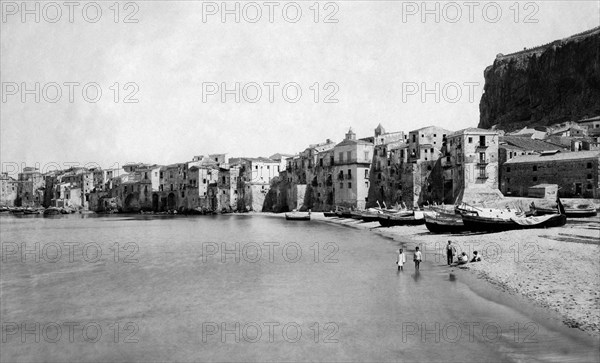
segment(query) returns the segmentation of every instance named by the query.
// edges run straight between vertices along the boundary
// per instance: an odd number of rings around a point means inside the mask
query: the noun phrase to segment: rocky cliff
[[[484,73],[485,79],[484,93],[480,102],[480,118],[479,127],[486,128],[496,125],[501,129],[509,131],[526,126],[543,126],[565,121],[600,115],[600,27],[576,35],[534,48],[507,55],[499,54],[491,67],[487,67]]]

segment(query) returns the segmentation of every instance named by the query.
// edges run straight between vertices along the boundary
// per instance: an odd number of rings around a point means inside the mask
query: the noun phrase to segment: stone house
[[[460,202],[456,199],[465,194],[465,190],[473,188],[498,189],[498,178],[499,158],[498,154],[499,136],[496,131],[476,128],[467,128],[453,133],[447,136],[443,161],[444,175],[444,201],[453,203]]]
[[[504,195],[523,196],[528,196],[529,187],[539,184],[557,184],[559,188],[559,196],[567,198],[573,197],[594,198],[600,198],[600,186],[599,182],[600,166],[600,151],[561,152],[557,151],[547,151],[537,155],[525,155],[514,158],[506,162],[502,167],[502,179],[500,183],[500,189]]]

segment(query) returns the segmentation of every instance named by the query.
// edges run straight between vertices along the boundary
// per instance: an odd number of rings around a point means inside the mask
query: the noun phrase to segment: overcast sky
[[[479,103],[484,83],[483,72],[500,52],[505,54],[559,39],[599,25],[598,1],[498,2],[427,3],[434,11],[423,19],[422,2],[356,1],[320,2],[318,16],[313,2],[236,3],[240,6],[239,23],[231,13],[223,24],[221,2],[179,1],[140,1],[120,4],[117,15],[112,1],[97,1],[102,14],[98,16],[96,6],[82,3],[72,9],[57,2],[57,6],[40,3],[39,23],[33,14],[27,14],[23,24],[21,2],[2,1],[1,35],[1,159],[4,171],[7,164],[96,163],[104,167],[131,162],[173,163],[190,160],[193,155],[227,152],[229,156],[268,156],[276,152],[295,153],[327,138],[340,141],[350,126],[362,137],[370,136],[379,122],[389,131],[408,131],[431,124],[454,130],[479,124]],[[238,82],[240,102],[235,103],[235,94],[226,94],[222,103],[221,84],[233,90]],[[439,103],[433,93],[422,99],[422,86],[433,91],[439,82]],[[227,1],[227,8],[235,9],[236,1]],[[24,94],[22,84],[35,91]],[[82,88],[87,84],[87,99],[82,96]],[[37,104],[35,82],[40,83]],[[103,92],[95,102],[97,87]],[[298,88],[303,94],[293,102]],[[36,2],[27,2],[29,9],[34,9]],[[258,100],[256,84],[262,93]],[[68,97],[73,88],[73,103]]]

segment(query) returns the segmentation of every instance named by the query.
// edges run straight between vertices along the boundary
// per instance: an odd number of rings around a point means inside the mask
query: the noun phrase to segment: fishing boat
[[[572,218],[579,218],[592,217],[597,215],[597,211],[593,205],[585,204],[581,204],[573,207],[569,206],[564,207],[565,213],[567,217]],[[556,214],[556,208],[545,208],[535,207],[535,211],[536,215]]]
[[[23,210],[23,214],[27,215],[36,214],[40,214],[44,211],[42,209],[32,208],[26,208],[24,209]]]
[[[538,216],[534,216],[519,210],[503,209],[494,209],[470,207],[462,209],[461,214],[466,229],[470,231],[487,232],[496,232],[517,229],[546,228],[562,226],[566,223],[567,217],[563,206],[559,199],[557,201],[557,210],[552,214]]]
[[[405,225],[420,225],[425,223],[424,215],[423,212],[417,211],[410,211],[413,213],[410,215],[405,215],[404,213],[392,214],[382,214],[378,216],[378,220],[381,226],[384,227],[396,226]]]
[[[334,217],[336,216],[336,212],[332,211],[328,211],[330,212],[323,212],[324,216],[327,217]]]
[[[432,213],[425,213],[425,224],[428,230],[433,233],[460,233],[466,231],[466,229],[461,215],[454,213],[446,213],[437,211]]]
[[[285,216],[286,220],[303,221],[309,221],[310,219],[311,212],[309,211],[306,213],[295,211],[289,213],[285,213]]]
[[[573,218],[577,218],[592,217],[597,215],[597,211],[594,206],[584,205],[579,205],[579,206],[572,208],[565,208],[565,213],[567,217]]]
[[[362,220],[362,211],[355,210],[350,212],[350,217],[353,219]]]
[[[62,213],[60,208],[54,207],[50,207],[46,209],[45,209],[43,213],[45,216],[50,215],[57,215]]]
[[[379,215],[382,214],[381,210],[377,208],[370,208],[364,211],[363,211],[361,216],[363,221],[366,222],[377,222],[378,220]]]

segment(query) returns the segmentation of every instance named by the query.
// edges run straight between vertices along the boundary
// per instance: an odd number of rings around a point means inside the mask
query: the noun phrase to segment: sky
[[[501,1],[491,2],[331,1],[259,2],[226,1],[122,1],[79,2],[71,7],[61,2],[26,1],[2,1],[0,75],[2,98],[0,113],[0,158],[3,172],[29,165],[47,169],[49,165],[80,165],[108,167],[133,162],[167,164],[192,160],[192,156],[226,152],[230,156],[269,156],[275,153],[293,154],[328,138],[340,142],[350,126],[361,137],[371,136],[379,122],[389,131],[408,131],[433,124],[452,130],[478,126],[484,69],[492,64],[498,53],[506,54],[560,39],[600,25],[599,1]]]

